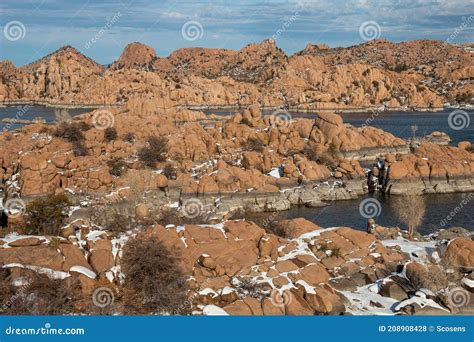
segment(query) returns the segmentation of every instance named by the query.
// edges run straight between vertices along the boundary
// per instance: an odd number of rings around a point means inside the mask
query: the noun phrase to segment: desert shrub
[[[148,166],[153,166],[156,162],[165,161],[168,150],[168,139],[164,137],[158,137],[152,136],[147,139],[148,146],[143,147],[138,154],[139,160],[143,163]]]
[[[85,138],[83,132],[89,130],[90,126],[83,122],[72,123],[62,122],[56,129],[53,134],[53,135],[57,137],[62,138],[68,141],[72,144],[74,153],[77,156],[84,156],[88,154],[87,148],[85,147],[84,142]]]
[[[131,229],[132,225],[132,220],[131,216],[124,213],[123,209],[112,207],[105,209],[99,219],[99,224],[107,230],[112,232],[116,236],[126,231]]]
[[[128,313],[134,314],[155,313],[188,314],[190,309],[190,305],[186,297],[187,287],[184,275],[179,267],[180,257],[176,251],[166,248],[160,240],[154,236],[139,235],[128,241],[124,248],[123,257],[121,263],[123,272],[126,280],[123,286],[124,300],[124,305]]]
[[[315,150],[308,146],[305,146],[302,152],[306,157],[309,160],[317,162],[319,158],[318,159],[318,155],[315,151]]]
[[[398,63],[393,67],[393,71],[400,73],[400,72],[408,70],[408,66],[406,64],[402,63]]]
[[[108,161],[107,164],[109,168],[109,171],[111,175],[119,177],[123,175],[128,171],[128,167],[126,162],[122,159],[116,158],[115,159]]]
[[[66,195],[62,194],[50,195],[44,198],[40,198],[33,201],[28,204],[26,210],[26,223],[28,234],[39,235],[59,235],[61,228],[64,224],[67,217],[66,211],[70,205],[70,202]]]
[[[165,176],[169,179],[176,179],[177,175],[177,171],[176,167],[172,164],[171,163],[167,163],[164,167],[162,173]]]
[[[131,132],[126,133],[123,137],[123,140],[126,142],[133,143],[135,140],[135,135]]]
[[[113,127],[109,127],[104,130],[104,137],[105,141],[109,142],[117,139],[117,132],[115,128]]]
[[[256,138],[248,138],[246,141],[242,142],[242,148],[246,150],[251,151],[261,152],[263,151],[265,146],[263,142]]]
[[[268,297],[268,291],[266,291],[265,287],[258,283],[252,279],[244,278],[234,285],[237,293],[241,298],[250,297],[258,299],[260,301],[267,297]]]
[[[64,281],[51,279],[46,275],[32,272],[26,277],[24,277],[25,282],[21,287],[12,286],[10,274],[10,270],[6,269],[0,269],[0,314],[13,315],[60,315],[69,314],[74,311],[73,300],[75,295],[68,281]]]

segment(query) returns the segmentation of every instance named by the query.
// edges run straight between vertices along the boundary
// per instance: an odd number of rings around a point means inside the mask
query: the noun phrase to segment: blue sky
[[[433,39],[446,40],[465,22],[465,27],[452,40],[453,44],[474,41],[474,16],[474,0],[394,0],[350,0],[346,1],[292,0],[263,1],[259,0],[217,0],[213,1],[191,0],[165,0],[153,1],[137,0],[73,1],[45,0],[2,0],[0,4],[0,60],[9,59],[18,66],[29,63],[65,45],[72,45],[85,54],[102,64],[110,63],[117,59],[126,44],[137,40],[153,47],[160,56],[166,56],[175,49],[194,46],[239,49],[249,43],[258,42],[271,37],[276,38],[277,45],[290,54],[303,49],[308,42],[328,44],[333,47],[354,45],[365,42],[358,30],[364,22],[375,22],[380,27],[379,36],[394,41],[417,39]],[[199,23],[202,29],[197,25],[198,34],[196,40],[185,39],[182,32],[183,25],[189,21]],[[16,40],[7,39],[6,26],[12,22],[19,26],[21,38]]]

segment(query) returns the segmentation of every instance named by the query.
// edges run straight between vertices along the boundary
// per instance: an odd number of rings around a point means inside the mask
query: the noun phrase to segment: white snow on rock
[[[429,260],[429,259],[433,254],[436,250],[436,246],[437,242],[435,241],[422,242],[412,241],[407,240],[401,237],[396,238],[398,239],[390,240],[384,240],[380,241],[383,245],[387,247],[391,247],[400,246],[402,252],[408,253],[411,257],[412,261],[417,261],[423,263]]]
[[[378,294],[380,282],[363,286],[362,286],[353,291],[339,291],[350,301],[350,305],[346,306],[347,312],[353,315],[393,315],[395,314],[392,308],[398,301],[389,297],[384,297]]]
[[[275,178],[279,178],[281,177],[280,174],[280,168],[278,167],[274,168],[268,173],[269,174],[267,175]]]
[[[80,273],[92,279],[94,279],[97,277],[96,273],[89,269],[85,267],[76,265],[77,266],[72,266],[69,271],[71,272],[75,272]]]
[[[12,264],[7,264],[3,265],[3,268],[22,268],[31,270],[36,272],[40,274],[44,274],[46,275],[51,279],[64,279],[70,276],[69,272],[57,271],[53,270],[49,268],[41,267],[30,265],[25,265],[17,263],[10,263]]]
[[[427,307],[425,306],[432,307],[438,309],[443,310],[449,313],[450,311],[445,308],[441,307],[441,306],[431,299],[429,299],[421,297],[414,296],[401,302],[397,305],[394,308],[395,311],[399,311],[404,307],[408,305],[415,304],[416,304],[422,308]]]
[[[219,307],[215,305],[206,305],[203,310],[203,315],[212,316],[227,316],[228,314],[226,311]]]

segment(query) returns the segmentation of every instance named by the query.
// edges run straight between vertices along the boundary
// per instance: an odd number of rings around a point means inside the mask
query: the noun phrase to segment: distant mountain
[[[135,96],[162,98],[169,105],[186,105],[239,106],[258,103],[264,106],[287,106],[303,109],[336,109],[377,106],[439,108],[446,102],[457,103],[470,103],[474,93],[474,55],[470,53],[469,46],[457,46],[438,41],[423,40],[395,43],[380,39],[347,48],[332,48],[323,44],[308,44],[304,50],[288,57],[271,39],[255,44],[250,44],[238,51],[223,49],[197,48],[185,48],[177,50],[165,58],[158,57],[153,47],[137,42],[127,45],[118,60],[105,68],[70,46],[66,46],[30,64],[18,68],[8,61],[0,62],[0,100],[41,100],[59,103],[122,103]]]

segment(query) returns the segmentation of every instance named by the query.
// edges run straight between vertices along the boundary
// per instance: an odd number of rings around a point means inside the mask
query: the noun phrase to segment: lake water
[[[49,123],[57,121],[62,118],[70,117],[92,111],[94,109],[73,108],[75,109],[59,109],[50,107],[40,106],[19,105],[17,106],[0,107],[0,119],[7,118],[26,120],[33,120],[38,117],[42,117]],[[6,129],[10,131],[21,127],[24,125],[17,123],[8,123],[0,122],[0,131]]]
[[[360,208],[362,202],[368,198],[372,198],[376,200],[380,203],[380,209],[376,211],[380,214],[374,218],[377,224],[388,227],[393,226],[398,226],[402,229],[406,229],[406,225],[398,219],[393,203],[394,196],[385,195],[377,193],[373,196],[371,195],[361,196],[358,200],[353,200],[330,202],[328,206],[319,208],[293,207],[291,210],[278,213],[277,219],[294,218],[302,217],[319,225],[324,228],[340,226],[347,226],[361,230],[366,230],[367,222],[367,218],[361,215]],[[426,205],[426,212],[423,221],[417,230],[423,235],[432,233],[441,229],[456,226],[465,228],[474,231],[474,193],[459,193],[457,194],[435,194],[425,195]],[[260,220],[270,216],[271,212],[255,214]],[[450,213],[456,211],[449,222],[446,218]],[[446,220],[444,224],[442,220]]]
[[[408,138],[412,136],[411,126],[415,124],[417,128],[416,136],[422,136],[428,134],[434,131],[442,131],[448,134],[451,138],[454,144],[464,140],[474,142],[474,110],[464,110],[466,115],[462,114],[470,124],[465,127],[462,124],[454,127],[464,127],[458,130],[451,128],[449,124],[449,116],[453,109],[446,109],[440,112],[381,112],[376,115],[371,113],[342,113],[341,115],[345,122],[357,127],[360,127],[365,124],[382,129],[402,138]],[[205,114],[228,115],[234,113],[239,110],[205,110]],[[292,118],[315,118],[316,113],[301,113],[289,111]],[[263,111],[263,115],[271,115],[273,111]],[[457,115],[452,116],[462,118]]]

